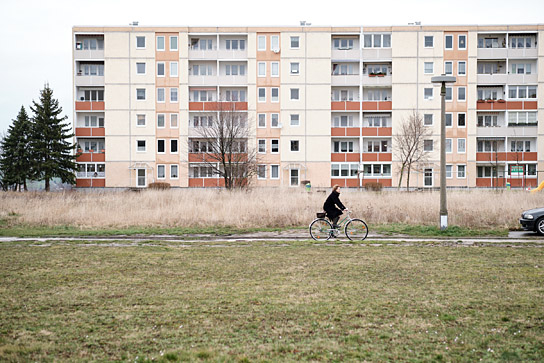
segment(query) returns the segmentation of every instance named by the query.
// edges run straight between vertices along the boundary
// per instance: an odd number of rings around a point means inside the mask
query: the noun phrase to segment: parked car
[[[525,211],[521,214],[521,218],[519,221],[524,229],[537,232],[540,235],[544,235],[544,208],[536,208],[538,209],[533,209]]]

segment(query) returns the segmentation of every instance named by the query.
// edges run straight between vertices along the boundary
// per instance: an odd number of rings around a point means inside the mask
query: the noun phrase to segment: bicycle
[[[328,240],[333,237],[338,237],[342,227],[346,236],[350,240],[364,240],[368,234],[368,226],[363,220],[355,218],[351,218],[349,210],[346,216],[339,222],[337,228],[333,228],[332,224],[325,217],[325,213],[317,213],[317,218],[311,222],[309,229],[311,237],[315,240]]]

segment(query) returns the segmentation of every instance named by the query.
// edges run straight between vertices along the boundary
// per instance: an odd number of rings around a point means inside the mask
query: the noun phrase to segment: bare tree
[[[193,154],[192,162],[196,161],[205,166],[204,172],[209,176],[218,175],[224,180],[224,184],[227,189],[246,188],[257,173],[257,153],[254,147],[248,145],[251,135],[251,128],[246,111],[239,111],[235,108],[236,102],[217,102],[214,116],[203,119],[197,124],[193,124],[194,135],[189,140],[189,152]]]
[[[407,173],[406,184],[407,191],[409,189],[411,172],[417,163],[425,162],[428,157],[428,153],[424,149],[424,140],[429,138],[432,134],[432,130],[424,125],[423,119],[420,114],[414,110],[407,118],[405,118],[399,128],[399,132],[394,135],[394,146],[395,152],[401,163],[400,168],[398,188],[400,189],[404,173]]]

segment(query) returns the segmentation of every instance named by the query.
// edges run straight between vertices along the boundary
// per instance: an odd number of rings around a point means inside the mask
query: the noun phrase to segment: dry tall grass
[[[58,193],[0,193],[0,220],[16,214],[16,218],[8,218],[19,224],[56,226],[65,225],[87,228],[119,228],[133,226],[172,227],[177,226],[231,226],[240,228],[263,227],[283,227],[306,226],[321,208],[327,194],[317,192],[307,193],[299,189],[256,189],[246,192],[230,192],[222,190],[209,190],[178,189],[165,191],[121,192],[104,192],[86,193],[80,192]],[[500,192],[477,190],[448,192],[449,224],[475,228],[496,227],[519,227],[518,219],[522,210],[544,206],[544,194],[533,194],[523,191],[508,191]],[[354,211],[354,215],[363,218],[370,224],[402,223],[426,225],[438,224],[439,192],[403,192],[389,191],[380,193],[348,191],[344,190],[341,196],[343,203]]]

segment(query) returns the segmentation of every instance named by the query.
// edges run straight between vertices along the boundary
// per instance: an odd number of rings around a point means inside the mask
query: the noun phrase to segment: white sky
[[[544,0],[524,0],[519,2],[508,0],[341,0],[270,0],[266,1],[250,0],[146,0],[3,0],[0,13],[0,42],[2,46],[0,56],[0,78],[3,84],[0,88],[0,133],[5,132],[12,119],[16,117],[22,104],[31,113],[28,107],[33,100],[37,100],[45,82],[49,82],[66,115],[72,120],[71,29],[73,25],[127,25],[133,21],[139,21],[140,26],[165,25],[190,26],[260,26],[269,25],[298,26],[300,20],[306,20],[314,25],[337,26],[392,25],[404,25],[410,22],[421,21],[422,25],[493,24],[531,24],[544,23]]]

